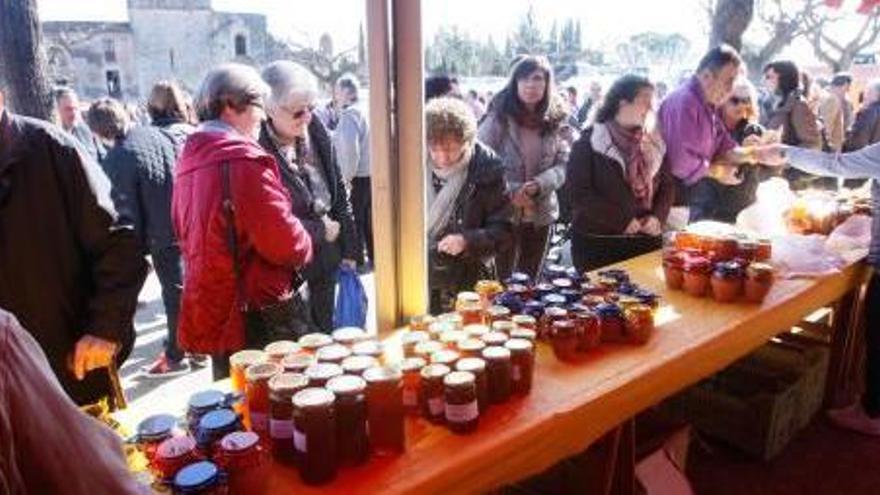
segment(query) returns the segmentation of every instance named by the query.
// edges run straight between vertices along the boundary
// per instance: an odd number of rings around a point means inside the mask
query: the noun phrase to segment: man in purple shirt
[[[661,105],[658,114],[660,128],[667,147],[665,160],[681,186],[679,200],[690,207],[690,222],[715,218],[723,185],[707,174],[711,165],[735,166],[746,163],[758,163],[758,149],[739,147],[725,129],[717,109],[728,98],[743,62],[736,50],[727,45],[721,45],[708,51],[700,62],[695,74],[677,89],[668,95]]]

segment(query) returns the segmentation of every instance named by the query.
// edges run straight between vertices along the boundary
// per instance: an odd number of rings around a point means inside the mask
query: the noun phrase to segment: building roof
[[[132,31],[130,23],[126,22],[83,21],[46,21],[41,23],[43,32],[48,34],[52,34],[64,32],[80,32],[99,31],[103,33],[113,32],[122,33],[131,33]]]

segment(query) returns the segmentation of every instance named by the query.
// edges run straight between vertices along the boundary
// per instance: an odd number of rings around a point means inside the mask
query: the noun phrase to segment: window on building
[[[121,85],[121,80],[120,75],[118,70],[110,70],[106,72],[106,79],[107,89],[109,96],[116,98],[120,98],[122,94]]]
[[[240,57],[247,56],[247,42],[246,38],[243,34],[239,34],[234,37],[235,52],[235,56]]]
[[[104,51],[104,56],[105,62],[111,63],[115,63],[117,59],[116,58],[115,44],[113,39],[103,39]]]

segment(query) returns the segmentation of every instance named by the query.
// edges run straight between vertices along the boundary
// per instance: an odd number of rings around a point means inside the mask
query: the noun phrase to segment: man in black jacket
[[[118,365],[128,356],[134,341],[133,317],[138,293],[146,275],[146,261],[138,247],[133,228],[120,221],[111,201],[109,181],[97,163],[85,155],[73,138],[52,124],[12,114],[4,109],[2,88],[0,88],[0,305],[14,314],[42,347],[65,390],[80,405],[110,395],[111,384],[105,368],[115,360]]]

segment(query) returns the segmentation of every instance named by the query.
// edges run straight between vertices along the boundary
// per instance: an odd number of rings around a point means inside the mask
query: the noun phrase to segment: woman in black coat
[[[472,290],[478,280],[495,278],[495,256],[510,245],[512,226],[512,208],[507,195],[502,163],[492,150],[476,140],[476,121],[471,109],[461,100],[443,97],[430,101],[425,110],[428,162],[432,183],[429,193],[428,231],[431,301],[431,313],[439,313],[449,309],[458,291]]]

